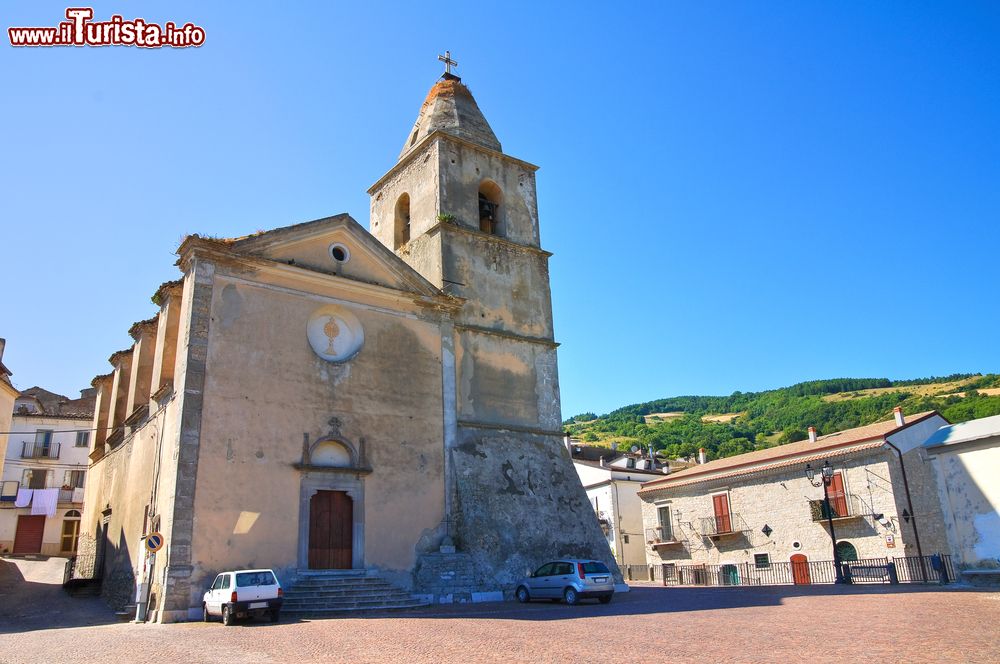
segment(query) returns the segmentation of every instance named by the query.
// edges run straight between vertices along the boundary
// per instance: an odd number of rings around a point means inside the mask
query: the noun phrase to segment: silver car
[[[567,604],[577,604],[581,599],[596,598],[602,603],[610,603],[614,592],[614,580],[610,571],[602,561],[567,559],[546,563],[519,583],[515,592],[516,599],[523,603],[534,599],[565,600]]]

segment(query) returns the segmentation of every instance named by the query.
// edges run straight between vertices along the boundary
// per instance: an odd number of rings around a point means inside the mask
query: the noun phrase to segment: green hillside
[[[647,451],[650,445],[672,458],[691,456],[704,446],[710,459],[728,456],[805,439],[808,426],[815,426],[819,435],[860,426],[887,419],[895,406],[901,406],[905,415],[935,409],[953,423],[1000,414],[1000,374],[959,374],[946,377],[896,381],[885,379],[845,378],[804,382],[785,388],[753,393],[736,392],[729,396],[680,396],[627,406],[601,416],[585,413],[564,421],[564,429],[573,436],[589,443],[625,446],[638,445]]]

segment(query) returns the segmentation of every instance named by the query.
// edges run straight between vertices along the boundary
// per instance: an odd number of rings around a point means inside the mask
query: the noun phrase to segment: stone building
[[[947,421],[934,411],[905,417],[897,407],[893,420],[820,436],[812,428],[808,440],[712,461],[645,483],[638,494],[642,497],[647,559],[650,565],[718,565],[732,575],[742,570],[765,569],[775,562],[801,563],[833,560],[833,546],[823,505],[823,488],[811,485],[804,472],[807,463],[817,470],[828,460],[835,472],[829,489],[838,549],[843,560],[926,555],[948,552],[934,475],[921,444]]]
[[[13,406],[7,447],[0,482],[0,551],[21,554],[72,555],[76,551],[83,501],[95,399],[91,388],[82,390],[80,398],[72,399],[36,386],[19,392]]]
[[[636,453],[620,453],[613,449],[585,445],[572,440],[569,445],[575,468],[617,563],[621,565],[646,565],[645,543],[642,516],[642,502],[637,495],[642,483],[664,475],[667,471],[661,459],[651,459]]]
[[[309,569],[363,569],[437,602],[501,596],[528,570],[555,556],[591,557],[614,564],[562,442],[559,390],[548,273],[549,253],[541,248],[535,191],[535,166],[506,154],[462,80],[447,73],[431,88],[396,163],[371,188],[370,231],[345,214],[234,239],[186,238],[177,250],[182,279],[162,285],[154,297],[160,312],[130,329],[135,344],[109,357],[114,371],[93,380],[99,394],[82,541],[112,603],[127,603],[137,579],[150,583],[149,607],[155,620],[170,621],[200,615],[201,594],[217,570],[271,566],[287,587]],[[152,557],[139,554],[146,533],[161,532],[167,544]]]
[[[942,427],[925,442],[924,447],[935,470],[950,550],[963,576],[973,583],[1000,584],[1000,470],[1000,415]]]

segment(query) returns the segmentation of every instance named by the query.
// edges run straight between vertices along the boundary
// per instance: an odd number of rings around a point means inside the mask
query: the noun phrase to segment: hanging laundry
[[[27,507],[31,503],[33,491],[32,489],[24,489],[22,488],[18,490],[14,505],[15,507],[20,508]]]
[[[33,491],[31,510],[31,515],[44,515],[50,517],[55,516],[56,512],[59,494],[59,489],[37,489]]]

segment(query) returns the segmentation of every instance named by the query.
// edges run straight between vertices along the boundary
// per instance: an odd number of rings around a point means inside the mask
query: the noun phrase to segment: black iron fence
[[[836,583],[837,576],[834,561],[768,562],[757,563],[682,565],[667,563],[656,565],[622,565],[627,580],[660,582],[665,585],[728,586],[803,585]],[[922,557],[874,558],[842,562],[841,573],[846,583],[860,584],[928,583],[935,584],[953,583],[956,578],[950,555],[936,555]]]

